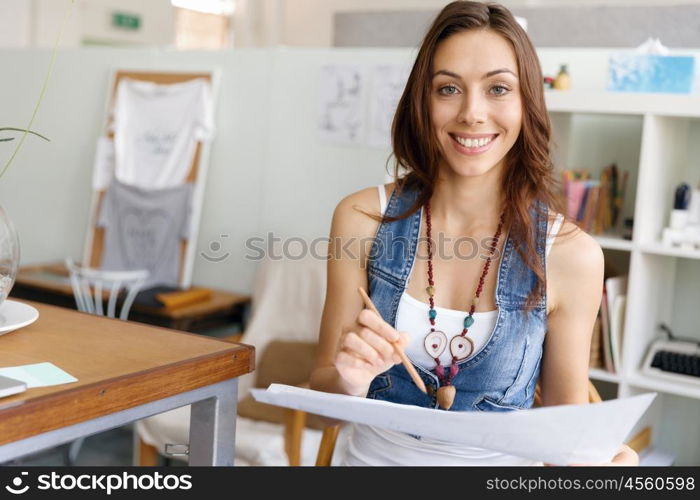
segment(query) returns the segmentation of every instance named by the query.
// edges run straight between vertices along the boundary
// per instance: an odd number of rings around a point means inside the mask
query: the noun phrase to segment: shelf
[[[604,114],[626,114],[637,115],[654,114],[666,116],[693,117],[700,117],[700,100],[697,96],[687,95],[611,92],[590,92],[545,90],[545,97],[546,105],[549,112],[589,113]]]
[[[569,91],[545,90],[545,101],[553,126],[553,162],[559,168],[587,168],[594,179],[606,164],[616,163],[621,171],[629,171],[620,217],[634,219],[634,240],[622,239],[623,228],[619,224],[604,234],[590,234],[605,252],[606,271],[627,274],[629,280],[621,350],[630,364],[612,374],[600,367],[589,369],[589,380],[610,393],[617,389],[618,398],[641,392],[657,392],[660,400],[645,421],[656,430],[657,426],[665,428],[657,437],[659,449],[649,449],[641,464],[666,465],[673,461],[674,454],[689,463],[700,464],[700,449],[695,441],[684,440],[684,436],[695,431],[696,422],[692,418],[676,419],[687,408],[696,409],[700,403],[700,380],[677,378],[663,374],[646,373],[639,367],[657,333],[654,326],[661,321],[685,331],[698,323],[698,281],[700,277],[700,249],[688,250],[664,245],[661,241],[662,230],[668,223],[668,207],[673,206],[675,188],[683,181],[696,186],[700,173],[696,159],[700,153],[700,100],[697,95],[608,92],[603,87],[591,88],[579,87]]]
[[[623,239],[622,237],[613,235],[593,235],[593,236],[603,249],[619,250],[628,251],[632,251],[633,247],[633,242],[629,240]]]
[[[667,246],[659,242],[641,245],[641,251],[652,254],[686,258],[691,259],[700,259],[700,250],[686,250]]]
[[[641,388],[664,393],[672,394],[689,398],[700,399],[700,383],[696,384],[682,380],[669,380],[662,378],[652,377],[637,371],[626,381],[631,385]]]
[[[597,380],[615,383],[621,383],[621,378],[618,374],[612,373],[600,368],[589,368],[589,378]]]
[[[656,466],[672,466],[674,463],[676,458],[675,454],[667,450],[653,447],[646,449],[639,453],[640,464],[639,465],[643,467],[647,466],[651,467]]]

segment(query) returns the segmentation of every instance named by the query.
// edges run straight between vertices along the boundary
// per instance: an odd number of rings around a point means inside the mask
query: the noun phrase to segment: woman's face
[[[522,119],[522,107],[515,53],[508,41],[492,30],[472,30],[453,35],[440,43],[436,51],[432,70],[431,95],[431,120],[443,152],[443,168],[447,167],[460,176],[478,176],[494,169],[502,170],[506,156],[520,134]]]

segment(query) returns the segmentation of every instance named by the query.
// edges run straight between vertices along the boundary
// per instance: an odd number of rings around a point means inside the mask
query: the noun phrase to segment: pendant
[[[474,349],[474,343],[470,337],[459,335],[452,338],[450,342],[450,349],[452,356],[458,360],[462,360],[467,358],[473,353]]]
[[[424,346],[427,353],[434,359],[439,357],[445,349],[447,344],[447,338],[444,332],[438,330],[432,331],[427,334],[424,340]]]
[[[456,388],[452,385],[440,386],[437,392],[437,399],[439,406],[445,410],[449,410],[453,403],[455,398],[456,392]]]

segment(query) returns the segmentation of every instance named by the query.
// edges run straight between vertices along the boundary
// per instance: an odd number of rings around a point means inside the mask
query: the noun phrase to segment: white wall
[[[339,12],[410,10],[439,10],[450,0],[238,0],[233,23],[236,47],[269,47],[279,45],[313,47],[331,47],[333,40],[333,16]],[[62,41],[63,48],[80,46],[84,38],[110,43],[167,46],[173,43],[173,10],[168,0],[76,0],[73,16]],[[59,21],[70,4],[70,0],[0,0],[0,47],[30,46],[49,47],[54,43]],[[501,0],[508,7],[542,7],[580,5],[668,5],[667,0]],[[139,14],[142,19],[142,29],[134,34],[110,27],[110,13],[115,10]],[[698,4],[700,0],[674,0],[673,4]]]
[[[292,46],[332,46],[333,36],[333,21],[335,12],[403,10],[437,10],[450,2],[445,0],[284,0],[283,27],[281,37],[281,44]]]
[[[186,52],[139,49],[86,48],[60,51],[55,70],[34,128],[52,138],[50,144],[31,137],[11,168],[0,181],[0,199],[19,228],[23,265],[82,256],[91,191],[90,180],[96,138],[100,135],[110,70],[114,68],[153,70],[205,70],[220,67],[222,76],[216,120],[217,132],[212,151],[193,277],[194,284],[243,291],[249,290],[255,266],[245,259],[245,239],[271,232],[282,238],[297,236],[309,239],[327,236],[333,208],[344,195],[383,181],[388,149],[330,145],[317,140],[316,129],[320,66],[326,63],[410,63],[414,53],[405,49],[242,49],[225,52]],[[0,50],[0,64],[8,78],[0,78],[0,125],[23,126],[28,122],[51,54],[46,50]],[[605,87],[607,50],[547,50],[538,52],[545,72],[555,71],[561,62],[568,62],[574,86],[578,90],[601,90]],[[228,252],[230,257],[217,265],[204,259],[198,252],[208,252],[213,241],[222,243],[221,255]],[[0,146],[0,163],[10,155],[10,145]]]
[[[21,265],[81,257],[87,224],[91,190],[91,171],[96,139],[100,134],[109,73],[112,68],[194,71],[221,67],[222,77],[216,118],[217,134],[212,150],[193,276],[193,284],[243,291],[249,290],[255,266],[245,259],[245,239],[272,231],[280,237],[302,236],[306,238],[327,237],[333,208],[342,197],[361,188],[382,182],[388,150],[332,146],[318,142],[315,135],[318,67],[325,61],[398,61],[409,53],[386,51],[374,53],[352,51],[247,49],[228,52],[186,52],[133,49],[86,48],[60,51],[50,85],[34,128],[52,139],[50,144],[30,137],[15,163],[0,181],[0,200],[16,224],[20,237],[22,250]],[[0,64],[13,78],[0,79],[0,123],[25,126],[33,108],[51,52],[40,50],[0,50]],[[222,243],[221,255],[228,251],[232,256],[220,263],[211,263],[198,254],[208,251],[213,240]],[[0,147],[0,163],[8,158],[11,147]]]
[[[168,46],[172,45],[174,38],[173,8],[168,0],[76,0],[61,40],[61,48],[79,47],[85,41],[107,44],[123,44]],[[71,9],[71,0],[0,0],[0,47],[53,47],[62,22],[66,15]],[[136,31],[122,30],[111,25],[113,12],[140,15],[141,23],[140,29]]]
[[[436,11],[448,4],[452,0],[282,0],[283,6],[281,44],[291,46],[304,46],[327,47],[332,46],[334,14],[344,12],[408,10],[431,10]],[[608,5],[658,5],[665,6],[669,4],[668,0],[502,0],[498,2],[508,7],[543,7]],[[700,0],[675,0],[672,4],[699,4]]]
[[[26,0],[0,0],[0,47],[22,47],[30,45],[31,32],[30,28],[31,12],[31,3]]]
[[[174,12],[169,0],[82,0],[79,5],[80,11],[82,36],[83,40],[91,40],[106,43],[123,43],[164,46],[172,45],[174,40]],[[112,26],[112,16],[114,12],[139,15],[141,22],[140,30],[135,31],[123,30]]]

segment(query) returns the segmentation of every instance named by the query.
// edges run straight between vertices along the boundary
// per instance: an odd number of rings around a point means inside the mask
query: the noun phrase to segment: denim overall
[[[521,259],[512,240],[507,235],[499,267],[495,301],[498,309],[496,325],[486,344],[479,350],[458,363],[459,370],[452,382],[456,389],[456,396],[450,411],[508,411],[532,407],[534,392],[540,369],[544,338],[547,328],[546,300],[544,296],[528,314],[527,322],[524,307],[525,300],[536,282],[536,276]],[[422,208],[403,220],[381,223],[372,246],[368,264],[369,295],[386,322],[394,326],[400,298],[406,287],[414,263],[422,216]],[[395,365],[375,378],[370,385],[367,398],[438,409],[437,396],[438,380],[436,374],[413,363],[428,389],[427,395],[417,388],[402,364]],[[406,189],[399,195],[394,191],[387,205],[386,214],[393,216],[401,214],[413,204],[419,193]],[[546,211],[533,209],[529,211],[536,222],[536,250],[544,265],[545,257],[547,222]],[[426,315],[426,334],[430,326]]]

